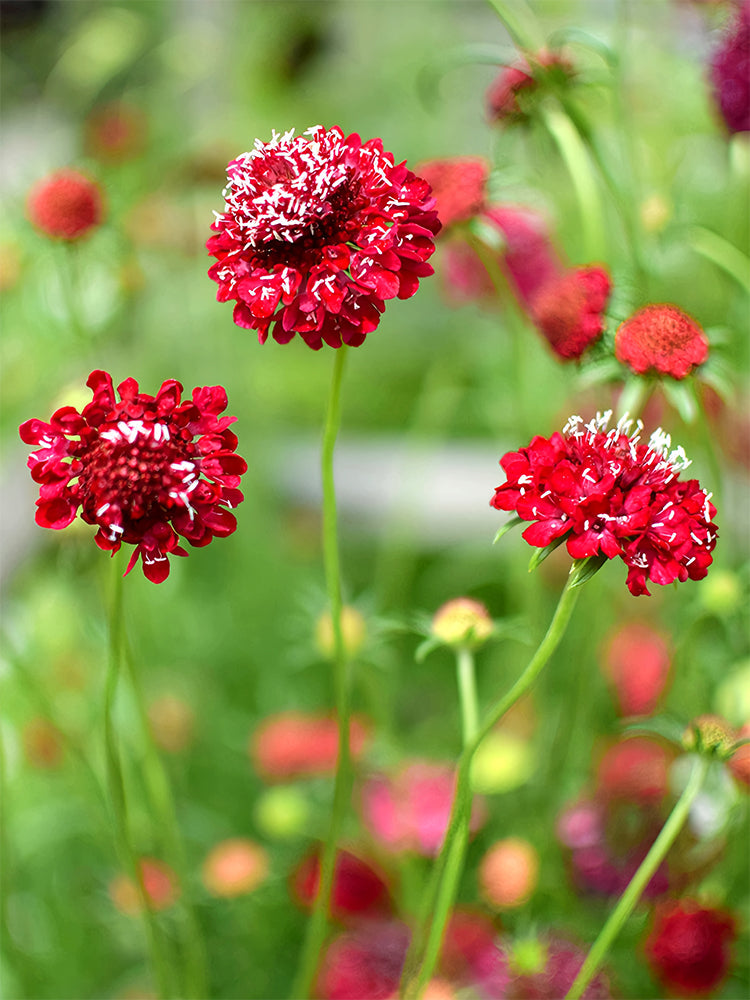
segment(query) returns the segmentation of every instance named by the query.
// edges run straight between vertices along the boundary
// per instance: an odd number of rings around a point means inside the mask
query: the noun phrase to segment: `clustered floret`
[[[80,413],[72,406],[63,406],[53,414],[49,423],[33,418],[19,427],[23,442],[41,447],[30,455],[28,463],[33,480],[41,485],[35,520],[40,526],[59,530],[71,524],[79,510],[84,522],[99,526],[94,540],[101,549],[115,553],[124,542],[135,546],[126,574],[141,557],[145,576],[154,583],[162,582],[169,574],[168,555],[188,555],[178,544],[178,535],[197,548],[235,532],[236,520],[230,510],[244,499],[237,486],[248,465],[235,452],[238,440],[228,426],[237,418],[220,415],[227,405],[226,391],[220,386],[193,389],[192,400],[181,401],[182,385],[173,379],[164,382],[155,397],[139,391],[138,383],[130,377],[117,386],[121,401],[116,400],[111,375],[99,370],[92,372],[86,384],[93,390],[93,399]]]
[[[615,427],[607,431],[611,410],[584,425],[581,417],[571,417],[562,433],[534,437],[527,447],[505,454],[500,463],[508,478],[489,501],[496,509],[514,511],[523,520],[533,522],[522,534],[532,546],[545,547],[559,538],[575,560],[596,556],[621,557],[628,567],[627,586],[634,595],[648,594],[647,581],[660,584],[705,578],[716,542],[715,507],[696,479],[683,481],[678,475],[690,464],[681,448],[671,449],[671,438],[660,429],[653,434],[648,444],[638,443],[643,424],[637,422],[635,435],[629,436],[633,422],[624,417]]]
[[[302,135],[273,133],[273,138],[229,163],[224,212],[217,215],[206,248],[217,260],[208,273],[219,286],[218,301],[235,300],[234,321],[239,326],[256,330],[262,344],[270,333],[278,343],[288,343],[297,332],[311,348],[357,346],[378,326],[387,299],[408,298],[416,292],[420,278],[433,273],[427,261],[434,250],[434,237],[440,228],[429,185],[384,151],[380,138],[363,142],[356,133],[346,137],[337,126],[329,130],[317,125]]]

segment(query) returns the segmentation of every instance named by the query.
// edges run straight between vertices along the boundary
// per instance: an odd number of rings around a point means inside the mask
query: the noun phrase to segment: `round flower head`
[[[628,567],[627,586],[634,595],[648,594],[647,581],[663,585],[679,580],[702,579],[707,573],[718,533],[712,519],[717,511],[696,480],[681,481],[680,474],[689,464],[681,447],[670,451],[671,438],[659,428],[647,444],[639,443],[641,423],[637,423],[637,433],[631,436],[632,421],[623,418],[614,429],[607,431],[611,410],[585,425],[580,417],[571,417],[564,430],[548,439],[537,435],[527,447],[507,454],[500,460],[508,481],[497,489],[490,503],[494,508],[515,512],[522,520],[534,522],[522,533],[529,544],[542,548],[559,539],[565,540],[569,554],[576,560],[599,555],[611,559],[619,555]]]
[[[433,273],[427,261],[434,250],[434,237],[440,227],[429,185],[384,151],[380,138],[362,142],[356,133],[345,137],[340,129],[315,126],[301,136],[274,133],[271,139],[229,163],[224,212],[216,215],[207,249],[217,260],[208,273],[219,286],[218,301],[235,300],[234,320],[237,325],[256,330],[262,344],[270,332],[278,343],[288,343],[297,332],[311,348],[357,346],[377,327],[387,299],[411,297],[417,290],[420,278]]]
[[[708,356],[709,342],[701,327],[682,311],[671,305],[649,305],[635,313],[618,328],[615,338],[615,354],[618,360],[626,364],[637,374],[654,373],[682,379],[691,373],[696,366],[702,364]]]
[[[728,130],[732,133],[750,131],[750,0],[741,0],[735,17],[726,33],[722,42],[712,59],[710,70],[715,99]]]
[[[30,191],[27,202],[27,209],[30,220],[39,231],[50,237],[68,241],[74,241],[86,235],[103,220],[103,201],[100,187],[86,175],[73,170],[65,169],[56,172],[38,182]]]
[[[480,213],[485,206],[487,194],[486,189],[489,172],[489,165],[485,159],[480,157],[465,156],[426,162],[418,166],[419,175],[431,186],[443,232],[453,225],[469,221]]]
[[[732,915],[721,910],[705,907],[691,900],[686,899],[667,903],[657,908],[653,924],[645,945],[648,960],[658,979],[667,987],[681,996],[699,996],[713,994],[728,972],[731,960],[730,947],[736,935],[736,925]]]
[[[157,584],[169,576],[169,554],[188,555],[178,544],[179,535],[197,548],[236,531],[236,518],[227,510],[243,501],[238,482],[248,466],[234,451],[238,439],[228,427],[236,418],[219,415],[227,405],[226,391],[220,386],[193,389],[192,400],[181,401],[182,385],[173,379],[164,382],[155,397],[139,392],[138,382],[131,378],[118,385],[119,403],[116,399],[110,374],[94,370],[87,381],[94,398],[80,412],[70,405],[58,409],[47,423],[33,418],[19,427],[23,442],[40,447],[28,457],[33,480],[41,485],[35,521],[41,526],[60,530],[72,522],[79,510],[83,521],[99,527],[94,541],[105,551],[117,552],[123,543],[135,545],[126,574],[141,557],[145,576]]]
[[[578,359],[600,336],[605,326],[603,314],[608,302],[611,290],[611,281],[606,271],[598,266],[566,270],[553,277],[538,289],[532,300],[531,311],[535,324],[544,336],[552,349],[558,356],[566,360]]]

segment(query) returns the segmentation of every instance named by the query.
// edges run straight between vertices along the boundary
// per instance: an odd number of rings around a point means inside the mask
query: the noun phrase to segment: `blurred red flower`
[[[225,508],[234,507],[244,499],[238,485],[247,463],[234,452],[238,439],[228,427],[236,418],[219,415],[227,405],[226,391],[220,386],[193,389],[192,400],[181,401],[182,385],[173,379],[164,382],[155,397],[139,391],[138,383],[130,377],[118,386],[120,401],[116,400],[110,374],[94,370],[87,381],[94,399],[79,412],[69,405],[55,411],[49,424],[34,418],[21,425],[19,434],[25,443],[40,446],[27,460],[33,480],[41,485],[35,521],[42,527],[61,529],[72,523],[79,509],[84,522],[99,526],[94,542],[105,551],[117,552],[123,542],[135,546],[126,574],[141,557],[145,576],[157,584],[169,576],[169,554],[188,555],[178,544],[179,535],[198,548],[236,531],[236,518]]]
[[[67,241],[74,241],[84,236],[101,223],[104,211],[102,193],[99,185],[83,173],[70,169],[62,169],[37,182],[29,193],[27,203],[28,216],[36,228],[47,236]]]
[[[664,986],[681,997],[709,995],[719,986],[729,970],[731,962],[730,947],[736,936],[736,922],[729,912],[704,906],[690,899],[683,899],[662,904],[656,907],[653,923],[645,943],[646,955],[655,975]]]
[[[338,723],[334,717],[298,711],[290,711],[273,715],[262,721],[251,736],[249,751],[256,772],[267,782],[282,782],[332,773],[335,769],[338,755]],[[369,741],[370,727],[366,720],[355,715],[350,719],[350,750],[354,760],[360,757]]]
[[[331,906],[333,919],[344,922],[363,917],[386,917],[392,912],[392,905],[388,888],[384,879],[371,864],[344,850],[338,850],[336,857]],[[304,909],[311,909],[318,894],[320,881],[320,851],[315,851],[302,860],[291,876],[291,890],[294,898]]]
[[[228,163],[224,211],[217,214],[206,249],[217,259],[208,274],[219,286],[218,301],[235,300],[234,320],[237,325],[257,331],[262,344],[270,333],[278,343],[288,343],[297,332],[311,348],[357,346],[377,327],[387,299],[411,297],[417,290],[420,278],[434,271],[427,261],[434,250],[434,235],[441,229],[428,183],[394,160],[378,138],[363,143],[356,133],[346,137],[340,129],[315,126],[301,136],[275,133],[267,144],[256,140],[255,148]]]
[[[544,548],[556,539],[565,539],[568,552],[575,560],[594,556],[621,557],[628,567],[627,586],[634,595],[648,594],[647,580],[664,585],[676,580],[701,579],[707,574],[718,533],[711,519],[717,511],[696,480],[681,481],[678,474],[690,464],[681,448],[671,450],[671,438],[658,428],[647,445],[639,443],[641,424],[636,435],[630,436],[631,421],[624,419],[607,432],[610,411],[584,425],[580,417],[571,417],[562,433],[547,439],[537,435],[527,447],[507,454],[500,460],[508,481],[497,489],[489,504],[500,510],[513,511],[524,520],[533,522],[522,535],[533,546]]]
[[[668,680],[671,663],[670,649],[664,635],[645,622],[629,621],[618,627],[608,638],[603,657],[603,669],[613,688],[620,713],[625,716],[636,715],[649,715],[653,713],[663,693]]]
[[[730,133],[750,131],[750,0],[741,0],[737,5],[736,13],[711,61],[710,74],[715,99],[723,119]]]

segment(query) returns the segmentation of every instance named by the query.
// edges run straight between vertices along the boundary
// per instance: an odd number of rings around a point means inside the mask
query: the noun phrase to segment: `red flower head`
[[[35,227],[47,236],[73,242],[86,235],[103,220],[103,201],[100,187],[87,176],[74,170],[64,169],[56,172],[38,182],[30,191],[27,202],[28,215]]]
[[[529,544],[542,548],[558,539],[566,541],[568,553],[576,560],[596,556],[610,558],[621,557],[628,567],[627,586],[634,595],[648,594],[647,580],[663,585],[679,580],[702,579],[707,573],[718,533],[711,519],[717,511],[696,480],[681,481],[678,474],[690,464],[681,448],[670,451],[671,438],[658,428],[647,445],[639,443],[641,422],[634,437],[629,434],[633,422],[623,418],[614,429],[607,431],[611,410],[585,425],[580,417],[571,417],[562,433],[547,439],[537,435],[526,448],[507,454],[500,460],[508,481],[497,489],[489,504],[500,510],[513,511],[523,520],[533,522],[522,534]]]
[[[421,164],[417,168],[421,177],[431,186],[436,202],[436,208],[444,233],[450,226],[469,221],[476,216],[484,209],[486,202],[486,187],[489,174],[489,165],[486,160],[480,157],[465,156],[431,161]]]
[[[332,912],[335,919],[345,923],[353,918],[364,918],[387,917],[393,911],[388,887],[383,878],[371,865],[347,851],[339,850],[336,857],[332,901]],[[291,887],[293,897],[304,909],[311,909],[318,894],[320,882],[320,859],[317,851],[305,857],[292,874]]]
[[[691,373],[696,366],[702,364],[708,356],[709,342],[701,327],[687,315],[672,305],[649,305],[635,313],[618,327],[615,339],[615,354],[618,360],[626,364],[637,374],[654,373],[682,379]]]
[[[750,0],[741,0],[737,13],[712,60],[710,70],[715,99],[728,130],[732,133],[750,131]]]
[[[645,944],[646,954],[655,974],[662,984],[680,996],[704,996],[714,992],[727,973],[731,962],[730,947],[736,935],[735,921],[729,913],[702,906],[696,902],[688,899],[666,903],[657,907],[653,924]]]
[[[217,214],[206,249],[217,259],[208,274],[219,286],[218,301],[236,300],[233,319],[238,326],[257,330],[262,344],[270,331],[277,342],[288,343],[297,332],[310,347],[358,345],[377,327],[387,299],[411,297],[417,290],[420,278],[433,273],[427,261],[434,250],[434,237],[440,228],[429,185],[384,151],[380,138],[363,142],[356,133],[345,138],[340,129],[315,126],[301,136],[275,134],[267,144],[256,140],[255,148],[228,163],[224,213]]]
[[[599,338],[605,327],[603,313],[607,305],[611,289],[611,282],[608,273],[599,266],[566,270],[554,276],[536,291],[531,303],[531,310],[535,323],[545,337],[553,351],[560,357],[567,360],[580,358],[587,348]]]
[[[335,771],[338,754],[338,723],[334,717],[296,711],[289,711],[270,716],[261,723],[252,735],[249,750],[256,771],[266,782],[281,782],[327,774]],[[361,757],[369,741],[370,727],[362,717],[353,716],[350,725],[350,753],[355,760]]]
[[[514,64],[503,67],[487,92],[486,99],[488,117],[490,121],[504,124],[513,124],[527,121],[529,117],[529,104],[528,97],[532,99],[539,86],[539,81],[534,75],[532,68],[525,58]],[[569,60],[557,52],[553,52],[543,49],[538,52],[534,59],[536,66],[551,74],[561,83],[567,82],[573,74],[573,67]]]
[[[363,923],[361,927],[336,937],[331,943],[324,954],[316,992],[324,1000],[386,1000],[397,995],[400,978],[411,935],[409,928],[401,922],[373,920]]]
[[[220,386],[193,389],[192,400],[181,401],[182,385],[173,379],[164,382],[155,397],[139,392],[138,383],[131,377],[117,386],[121,401],[117,403],[110,374],[94,370],[87,381],[94,397],[81,413],[69,405],[55,411],[49,424],[33,418],[19,427],[23,442],[41,447],[30,455],[28,463],[33,480],[41,485],[35,521],[42,527],[61,529],[72,523],[79,508],[84,522],[99,525],[95,541],[105,551],[117,552],[123,542],[135,546],[126,574],[141,556],[144,573],[154,583],[162,582],[169,574],[168,554],[188,555],[178,544],[179,535],[198,548],[236,531],[236,518],[228,511],[244,498],[237,486],[248,466],[234,451],[238,439],[228,427],[236,418],[219,415],[227,405],[226,391]]]

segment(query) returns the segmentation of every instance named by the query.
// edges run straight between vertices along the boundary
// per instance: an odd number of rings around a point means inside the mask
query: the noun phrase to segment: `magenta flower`
[[[217,260],[208,273],[219,286],[218,301],[235,300],[234,321],[239,326],[256,330],[262,344],[270,333],[278,343],[288,343],[297,332],[311,348],[357,346],[377,327],[387,299],[412,297],[421,278],[433,272],[427,261],[434,250],[434,237],[440,228],[429,184],[395,161],[377,137],[364,143],[356,133],[346,137],[340,129],[315,126],[301,136],[275,133],[267,144],[256,140],[255,148],[228,163],[224,212],[217,215],[206,248]]]
[[[80,413],[70,405],[57,410],[48,423],[32,418],[19,427],[23,442],[41,447],[30,455],[28,463],[33,480],[41,485],[35,520],[40,526],[59,530],[71,524],[79,510],[84,522],[99,526],[94,542],[105,551],[117,552],[123,542],[135,546],[126,574],[141,557],[145,576],[157,584],[169,575],[168,555],[188,555],[178,544],[178,535],[197,548],[236,531],[236,518],[228,511],[244,500],[238,484],[248,465],[235,452],[237,438],[228,426],[237,418],[219,415],[227,405],[226,391],[220,386],[193,389],[192,400],[181,401],[182,386],[176,380],[165,380],[155,397],[139,392],[138,383],[130,377],[118,386],[120,401],[116,400],[110,374],[99,370],[92,372],[86,384],[93,390],[93,399]]]
[[[581,417],[571,417],[562,434],[554,433],[549,440],[537,435],[527,447],[507,454],[500,460],[508,481],[497,489],[489,504],[500,510],[514,511],[521,520],[533,522],[522,534],[531,545],[543,548],[558,540],[565,540],[569,554],[575,559],[621,557],[628,567],[627,586],[634,595],[648,594],[647,581],[663,585],[676,581],[705,578],[716,542],[715,508],[696,480],[681,481],[679,474],[690,464],[681,448],[670,451],[671,438],[660,429],[653,434],[648,445],[639,443],[641,423],[630,437],[631,421],[624,419],[607,432],[611,410],[583,426]]]
[[[711,81],[715,100],[729,133],[750,131],[750,0],[739,0],[736,12],[725,33],[721,43],[713,55],[710,67]]]
[[[661,983],[675,994],[692,997],[714,995],[732,965],[731,948],[737,934],[737,924],[732,914],[727,911],[704,906],[690,898],[668,902],[657,908],[651,929],[645,943],[646,955],[654,973]]]

